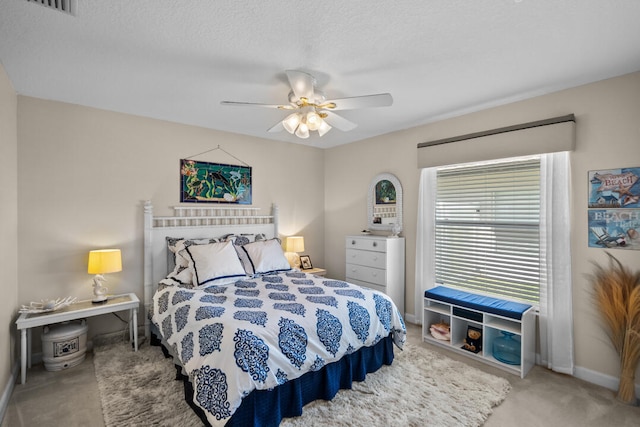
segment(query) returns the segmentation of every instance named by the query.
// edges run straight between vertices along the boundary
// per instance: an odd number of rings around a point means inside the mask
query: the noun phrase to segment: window
[[[539,301],[541,276],[540,267],[540,157],[536,156],[520,159],[511,159],[507,161],[479,164],[461,165],[437,169],[437,179],[435,220],[435,268],[436,282],[474,292],[494,294],[505,298],[522,300],[537,305]]]

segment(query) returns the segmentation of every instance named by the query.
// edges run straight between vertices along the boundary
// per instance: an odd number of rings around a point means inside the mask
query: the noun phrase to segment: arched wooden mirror
[[[392,235],[398,235],[403,228],[402,217],[402,187],[397,177],[389,173],[381,173],[374,178],[369,188],[368,195],[368,228],[374,230],[387,230],[391,231]]]

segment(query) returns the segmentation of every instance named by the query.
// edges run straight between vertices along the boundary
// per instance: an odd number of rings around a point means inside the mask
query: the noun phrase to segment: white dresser
[[[405,267],[405,238],[395,237],[358,235],[356,236],[347,236],[345,241],[346,247],[346,280],[353,283],[380,291],[390,296],[404,317]]]

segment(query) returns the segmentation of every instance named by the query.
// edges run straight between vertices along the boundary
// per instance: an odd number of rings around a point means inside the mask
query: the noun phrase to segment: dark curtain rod
[[[575,122],[575,118],[574,114],[568,114],[568,115],[547,119],[520,124],[484,131],[458,136],[431,141],[419,143],[417,147],[421,148],[455,142],[509,132],[527,129],[535,127],[543,126],[567,122],[571,121]]]

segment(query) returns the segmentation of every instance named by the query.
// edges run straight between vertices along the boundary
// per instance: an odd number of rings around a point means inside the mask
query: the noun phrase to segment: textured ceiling
[[[397,1],[325,0],[317,3],[294,0],[181,0],[79,0],[75,17],[22,0],[0,0],[0,59],[18,94],[60,101],[260,137],[324,147],[331,147],[497,105],[640,70],[640,0],[413,0]],[[271,134],[265,131],[287,115],[274,109],[224,107],[219,102],[225,100],[285,104],[289,90],[284,73],[286,69],[300,69],[314,74],[329,99],[388,92],[395,98],[392,107],[340,112],[359,127],[347,133],[334,129],[324,136],[301,140],[285,132]]]

